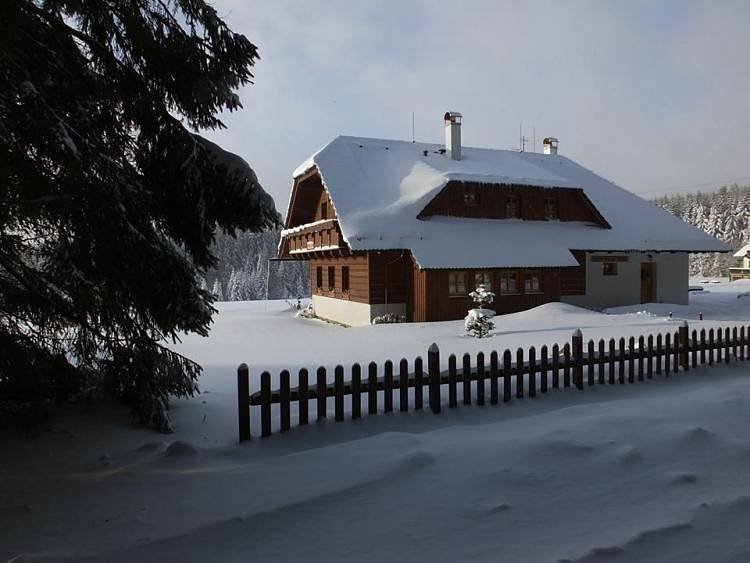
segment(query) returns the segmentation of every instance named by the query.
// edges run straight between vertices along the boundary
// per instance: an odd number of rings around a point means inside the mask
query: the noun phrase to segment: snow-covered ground
[[[129,426],[123,408],[102,406],[94,414],[68,409],[35,436],[0,433],[0,561],[240,561],[251,560],[370,561],[398,560],[559,561],[750,561],[750,454],[750,365],[722,366],[640,384],[557,392],[496,407],[460,407],[437,416],[428,412],[396,413],[341,423],[329,421],[237,446],[235,368],[242,360],[252,365],[254,389],[258,370],[412,358],[436,341],[444,354],[567,342],[573,329],[582,328],[587,339],[675,331],[675,319],[688,318],[695,327],[747,323],[750,318],[750,282],[703,284],[704,292],[691,294],[690,306],[654,305],[617,309],[605,314],[552,304],[528,312],[497,318],[493,337],[479,342],[462,336],[462,322],[346,328],[297,318],[280,303],[222,303],[211,338],[189,337],[177,348],[205,365],[201,396],[174,404],[175,434],[163,435]]]

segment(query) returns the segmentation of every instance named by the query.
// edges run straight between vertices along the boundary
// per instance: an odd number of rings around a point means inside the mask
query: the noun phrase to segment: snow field
[[[643,383],[560,391],[498,406],[462,406],[436,416],[429,412],[391,413],[337,424],[330,420],[237,446],[235,366],[247,360],[253,371],[405,357],[424,356],[430,343],[438,343],[443,361],[452,353],[568,342],[574,328],[582,328],[585,339],[676,330],[683,316],[696,328],[748,322],[750,302],[742,295],[750,285],[738,283],[713,285],[702,294],[692,294],[690,307],[667,306],[676,320],[667,321],[661,305],[640,306],[606,315],[558,305],[497,318],[493,337],[479,341],[462,336],[462,322],[346,328],[295,318],[280,305],[224,303],[210,338],[188,338],[177,348],[205,365],[201,396],[174,404],[175,434],[164,435],[129,426],[123,408],[103,405],[93,414],[70,408],[56,416],[35,437],[1,432],[4,455],[0,459],[0,561],[289,561],[408,561],[429,560],[619,562],[733,562],[750,560],[750,438],[746,431],[750,410],[750,364],[702,368]],[[702,310],[705,322],[694,321]]]

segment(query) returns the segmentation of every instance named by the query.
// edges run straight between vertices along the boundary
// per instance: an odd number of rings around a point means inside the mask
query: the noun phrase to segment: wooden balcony
[[[282,241],[279,254],[280,257],[305,259],[322,252],[335,252],[348,251],[348,247],[342,237],[338,223],[335,219],[329,219],[295,227],[282,232]]]

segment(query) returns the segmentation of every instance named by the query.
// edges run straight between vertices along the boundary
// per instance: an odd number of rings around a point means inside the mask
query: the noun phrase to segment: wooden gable
[[[285,228],[292,231],[284,235],[280,245],[278,254],[280,258],[308,259],[315,256],[338,256],[348,253],[349,249],[343,238],[333,204],[317,170],[313,170],[295,180],[286,220]]]
[[[295,180],[285,225],[287,229],[326,219],[336,219],[333,203],[327,191],[324,187],[319,173],[315,170]]]

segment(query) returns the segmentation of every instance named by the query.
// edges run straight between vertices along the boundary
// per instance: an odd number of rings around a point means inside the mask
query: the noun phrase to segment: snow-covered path
[[[128,426],[124,409],[103,406],[94,414],[71,411],[56,416],[42,432],[31,438],[6,432],[0,434],[0,561],[312,561],[432,561],[731,562],[750,559],[750,363],[700,369],[643,383],[560,391],[500,406],[463,406],[436,416],[428,412],[395,413],[340,423],[318,423],[267,439],[237,446],[234,366],[249,356],[266,357],[267,367],[286,357],[300,364],[355,361],[362,354],[384,357],[414,356],[434,339],[444,350],[469,351],[488,344],[492,349],[567,340],[573,327],[582,326],[588,338],[673,329],[656,305],[647,307],[663,316],[640,314],[603,315],[555,305],[500,320],[495,338],[479,343],[461,337],[456,323],[371,327],[359,331],[296,320],[281,310],[260,315],[255,304],[227,304],[209,340],[187,339],[181,348],[206,365],[202,396],[175,404],[176,434],[162,435]],[[719,284],[684,308],[670,307],[676,317],[696,318],[699,308],[710,323],[748,320],[748,299],[736,297],[750,286]],[[305,327],[284,336],[299,344],[291,351],[277,349],[270,326],[280,330]],[[332,333],[342,336],[330,347],[315,348]]]

